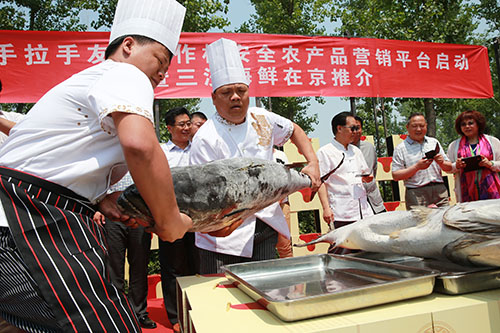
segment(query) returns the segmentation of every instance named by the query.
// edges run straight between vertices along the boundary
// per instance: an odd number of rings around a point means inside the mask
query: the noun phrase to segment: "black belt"
[[[440,185],[444,185],[444,183],[440,182],[432,182],[428,183],[419,187],[415,188],[409,188],[412,189],[416,189],[432,186]]]

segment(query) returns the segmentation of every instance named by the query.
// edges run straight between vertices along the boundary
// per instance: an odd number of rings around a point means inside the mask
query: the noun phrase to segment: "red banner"
[[[168,78],[155,90],[156,98],[182,98],[209,97],[211,92],[209,70],[205,53],[206,45],[222,37],[233,39],[239,44],[241,57],[251,83],[250,96],[339,96],[362,97],[419,97],[442,98],[491,98],[493,93],[487,49],[483,46],[357,38],[323,37],[313,37],[289,35],[203,33],[182,33],[177,53],[168,72]],[[3,84],[3,90],[0,96],[1,103],[35,102],[52,87],[77,72],[103,61],[104,51],[108,42],[109,32],[0,31],[0,78]]]

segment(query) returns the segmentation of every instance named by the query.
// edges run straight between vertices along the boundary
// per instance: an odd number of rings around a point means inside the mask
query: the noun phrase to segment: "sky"
[[[322,105],[318,103],[312,97],[311,102],[311,106],[308,111],[308,115],[318,114],[318,124],[314,125],[315,130],[307,134],[311,138],[319,138],[320,146],[322,146],[328,143],[332,140],[333,136],[331,129],[331,120],[333,116],[342,111],[350,111],[350,103],[348,99],[342,99],[338,97],[325,97],[326,103]],[[253,7],[248,0],[232,0],[229,5],[228,18],[230,22],[229,30],[233,30],[239,27],[241,24],[249,19],[251,14],[255,12]],[[203,98],[200,107],[200,111],[204,112],[207,116],[211,116],[215,111],[212,102],[210,98]],[[255,98],[250,98],[250,106],[255,106]],[[219,30],[212,30],[209,32],[223,32]]]

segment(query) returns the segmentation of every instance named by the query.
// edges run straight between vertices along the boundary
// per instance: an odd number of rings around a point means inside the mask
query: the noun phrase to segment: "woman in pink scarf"
[[[448,151],[448,157],[453,163],[453,167],[452,171],[455,176],[455,191],[458,202],[466,202],[480,200],[500,198],[500,179],[497,173],[500,169],[500,140],[494,137],[484,134],[486,123],[486,119],[480,112],[468,110],[461,113],[457,118],[455,122],[455,128],[457,132],[461,137],[450,144]],[[474,156],[481,156],[479,160],[478,167],[474,170],[467,171],[464,159]]]

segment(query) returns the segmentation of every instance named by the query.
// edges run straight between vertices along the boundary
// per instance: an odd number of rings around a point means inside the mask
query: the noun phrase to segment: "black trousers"
[[[148,315],[147,310],[148,278],[148,266],[151,243],[151,234],[145,231],[145,228],[141,226],[134,228],[128,227],[121,223],[106,219],[105,229],[107,234],[109,258],[109,262],[111,269],[111,278],[113,283],[121,292],[125,292],[124,288],[125,264],[125,255],[129,264],[129,282],[127,295],[133,309],[137,317],[140,318]]]
[[[173,242],[159,241],[159,257],[161,272],[161,278],[163,298],[168,318],[172,325],[178,322],[177,311],[176,277],[187,276],[196,274],[197,260],[196,248],[194,244],[194,233],[187,232],[184,237]]]

